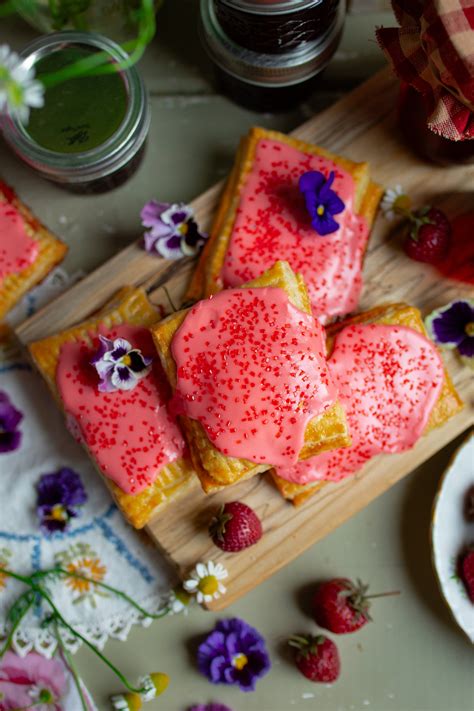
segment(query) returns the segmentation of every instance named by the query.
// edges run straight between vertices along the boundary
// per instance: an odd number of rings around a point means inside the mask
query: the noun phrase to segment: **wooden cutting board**
[[[208,606],[215,610],[222,609],[267,578],[389,488],[474,423],[474,392],[472,371],[461,365],[454,355],[448,354],[446,361],[457,388],[466,403],[465,409],[443,427],[422,438],[413,449],[402,454],[381,456],[368,463],[356,476],[337,484],[329,484],[298,510],[283,500],[267,477],[258,477],[212,496],[205,496],[198,484],[149,524],[147,532],[183,576],[198,561],[216,560],[229,569],[228,594]],[[395,112],[398,82],[384,69],[343,99],[298,128],[293,135],[356,160],[369,160],[373,178],[386,187],[401,183],[417,203],[436,203],[452,217],[474,208],[474,167],[447,169],[422,163],[404,147],[397,132]],[[57,332],[87,317],[101,306],[117,289],[126,284],[144,285],[153,302],[169,307],[163,283],[176,304],[181,298],[194,265],[190,260],[171,262],[148,255],[135,242],[18,328],[16,333],[24,344]],[[362,310],[384,302],[407,301],[426,313],[460,295],[474,297],[474,290],[462,284],[444,279],[435,268],[408,260],[400,248],[397,231],[380,216],[376,222],[367,254],[364,270],[365,285],[361,305]],[[257,545],[238,554],[225,554],[213,545],[207,533],[209,518],[221,501],[242,499],[257,511],[263,522],[264,536]],[[214,212],[222,185],[218,184],[192,202],[200,224],[206,230]]]

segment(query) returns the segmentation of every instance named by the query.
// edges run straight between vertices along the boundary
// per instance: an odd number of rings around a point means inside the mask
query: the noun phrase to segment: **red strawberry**
[[[314,682],[324,682],[328,683],[336,681],[340,673],[340,660],[337,647],[333,641],[322,635],[315,636],[309,635],[307,636],[294,636],[289,639],[289,645],[298,650],[295,659],[296,665],[301,673],[307,678]]]
[[[467,550],[462,555],[459,562],[459,573],[465,587],[470,600],[474,603],[474,544],[467,548]]]
[[[354,632],[359,629],[372,619],[369,613],[372,598],[398,594],[398,591],[367,596],[368,587],[359,580],[355,583],[345,578],[336,578],[323,583],[318,586],[313,598],[313,616],[318,625],[338,634]]]
[[[217,514],[212,520],[209,528],[209,532],[216,546],[227,552],[237,552],[255,544],[262,537],[262,528],[260,520],[256,514],[250,507],[243,503],[235,501],[227,503],[222,506]]]
[[[428,207],[424,207],[417,211],[411,213],[410,218],[412,224],[405,243],[405,252],[411,258],[417,261],[432,263],[436,263],[442,260],[446,255],[450,247],[451,235],[451,225],[444,212],[436,208]]]

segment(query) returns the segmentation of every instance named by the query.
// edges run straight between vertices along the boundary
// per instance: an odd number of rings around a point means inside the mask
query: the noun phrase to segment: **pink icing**
[[[382,325],[353,325],[343,329],[336,338],[334,350],[328,362],[331,375],[339,390],[339,398],[345,407],[352,443],[351,447],[331,451],[297,464],[294,468],[278,468],[277,474],[287,480],[302,484],[319,480],[338,481],[356,472],[367,460],[382,452],[390,453],[401,452],[412,447],[421,435],[442,389],[444,376],[442,361],[434,345],[421,334],[407,327]]]
[[[253,167],[241,189],[239,205],[221,276],[225,286],[235,287],[255,278],[273,265],[276,260],[287,260],[294,270],[303,274],[309,292],[314,314],[323,321],[350,312],[357,306],[362,286],[361,272],[364,253],[368,238],[368,230],[365,220],[353,212],[354,184],[352,176],[328,159],[303,153],[285,144],[265,139],[258,142]],[[312,228],[303,197],[298,188],[299,177],[308,170],[317,170],[328,176],[331,170],[335,172],[333,188],[345,203],[345,210],[335,218],[340,226],[336,232],[325,236],[318,235]]]
[[[39,252],[39,243],[31,239],[26,232],[23,218],[16,208],[9,203],[0,201],[0,281],[10,274],[17,274],[34,262]]]
[[[330,379],[326,362],[323,330],[317,320],[293,306],[282,288],[227,289],[194,306],[173,339],[172,354],[177,366],[177,386],[174,398],[177,411],[201,423],[211,441],[223,454],[262,463],[290,465],[296,462],[303,443],[306,426],[313,417],[320,414],[336,400],[336,391]]]
[[[101,393],[97,390],[98,378],[96,370],[88,363],[96,349],[81,343],[68,342],[62,346],[56,374],[57,385],[68,416],[77,426],[81,438],[89,449],[103,474],[112,480],[127,494],[136,494],[154,482],[163,467],[176,460],[182,455],[185,445],[179,429],[168,413],[166,407],[168,396],[165,377],[157,358],[154,359],[152,371],[138,383],[133,390]],[[110,338],[123,337],[140,349],[145,356],[156,356],[150,333],[145,328],[123,325],[110,330],[99,329],[102,334]]]

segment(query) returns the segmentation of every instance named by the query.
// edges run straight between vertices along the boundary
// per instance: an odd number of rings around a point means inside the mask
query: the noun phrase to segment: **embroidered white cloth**
[[[2,573],[1,568],[8,568],[23,574],[60,565],[70,571],[85,575],[124,591],[149,612],[157,611],[171,585],[172,574],[161,556],[145,536],[141,536],[125,523],[88,458],[66,429],[63,418],[38,374],[33,371],[25,354],[13,345],[6,334],[0,342],[0,638],[7,628],[6,612],[24,587]],[[50,588],[60,612],[81,634],[102,648],[109,637],[125,640],[133,623],[147,624],[140,613],[112,594],[84,581],[69,578],[55,581]],[[54,473],[63,468],[71,469],[79,476],[87,495],[87,502],[79,508],[80,516],[72,519],[68,530],[49,534],[42,532],[37,508],[37,483],[43,474]],[[22,656],[34,650],[50,659],[56,647],[56,640],[50,629],[40,627],[48,609],[37,605],[26,617],[13,639],[13,649]],[[14,318],[19,319],[36,308],[41,301],[67,285],[68,279],[64,273],[57,273],[31,294],[15,311]],[[4,410],[12,407],[23,415],[20,423],[4,418],[3,429],[11,427],[21,435],[12,437],[12,451],[2,451],[2,396]],[[75,651],[79,645],[78,640],[62,631],[69,651]]]

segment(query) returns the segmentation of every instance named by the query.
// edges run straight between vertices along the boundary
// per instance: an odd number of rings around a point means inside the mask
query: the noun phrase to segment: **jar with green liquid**
[[[47,89],[43,108],[32,109],[27,126],[10,115],[3,117],[1,126],[6,141],[22,160],[37,171],[41,176],[69,189],[82,192],[103,192],[125,182],[137,168],[141,160],[149,127],[150,117],[147,93],[142,80],[135,67],[107,74],[83,76],[65,81]],[[27,67],[34,66],[37,77],[55,72],[75,62],[98,52],[106,52],[115,64],[128,56],[118,45],[101,35],[75,32],[60,32],[41,38],[28,46],[21,54]]]

